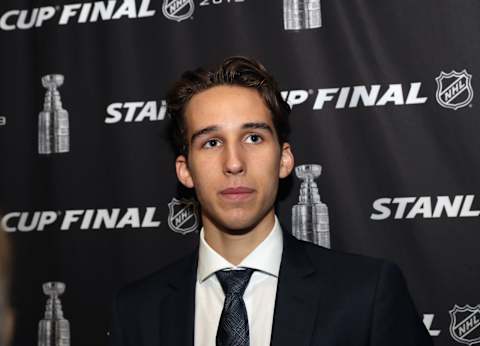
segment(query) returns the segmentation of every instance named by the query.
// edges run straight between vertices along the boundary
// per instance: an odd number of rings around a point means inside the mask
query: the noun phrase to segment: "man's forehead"
[[[245,124],[254,123],[266,123],[272,127],[272,119],[271,114],[263,99],[255,89],[243,87],[231,86],[216,86],[194,95],[187,105],[185,112],[187,129],[189,133],[207,127],[215,127],[216,130],[239,129],[245,128]]]
[[[217,85],[209,87],[196,93],[192,97],[190,101],[201,98],[203,99],[217,96],[221,98],[230,96],[242,99],[248,97],[252,97],[260,99],[262,98],[258,90],[252,87],[248,87],[239,85],[233,85]]]

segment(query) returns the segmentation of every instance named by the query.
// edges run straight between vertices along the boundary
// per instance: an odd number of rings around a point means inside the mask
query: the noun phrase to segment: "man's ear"
[[[193,180],[189,169],[188,166],[187,158],[183,155],[179,155],[176,159],[175,166],[176,164],[176,174],[178,179],[182,184],[188,188],[193,188],[194,186]]]
[[[280,163],[279,177],[284,178],[288,176],[291,172],[294,166],[294,157],[290,147],[289,143],[283,143],[282,145]]]

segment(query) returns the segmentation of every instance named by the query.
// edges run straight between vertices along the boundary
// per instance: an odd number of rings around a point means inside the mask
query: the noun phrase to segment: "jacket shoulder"
[[[299,240],[305,248],[307,254],[314,264],[320,261],[328,261],[334,262],[336,266],[360,269],[377,269],[389,261],[387,260],[370,256],[363,255],[346,252],[343,251],[325,248],[311,243]]]
[[[169,291],[169,286],[172,282],[176,282],[179,278],[183,278],[191,273],[190,269],[195,266],[196,252],[194,252],[175,261],[152,273],[144,277],[129,283],[121,288],[117,293],[116,297],[118,301],[129,302],[150,301],[160,299]]]
[[[304,241],[296,239],[292,240],[301,248],[308,258],[311,264],[325,279],[327,276],[331,283],[337,283],[340,285],[351,285],[355,284],[356,287],[362,283],[375,286],[384,271],[394,272],[401,276],[401,272],[397,265],[387,260],[358,254],[354,254],[326,248]]]

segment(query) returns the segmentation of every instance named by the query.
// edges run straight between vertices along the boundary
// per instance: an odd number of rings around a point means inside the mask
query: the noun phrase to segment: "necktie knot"
[[[235,270],[219,271],[215,273],[221,285],[225,295],[230,295],[234,294],[238,295],[242,297],[254,270],[249,268],[241,270]]]

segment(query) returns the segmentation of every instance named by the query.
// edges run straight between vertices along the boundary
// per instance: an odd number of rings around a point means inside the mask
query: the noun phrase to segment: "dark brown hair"
[[[171,120],[168,133],[177,156],[182,155],[188,156],[188,141],[186,134],[184,112],[187,104],[195,94],[215,86],[224,85],[233,85],[256,89],[264,100],[272,115],[272,120],[280,145],[287,141],[290,130],[288,117],[291,110],[289,104],[284,101],[273,77],[260,62],[250,58],[239,56],[234,56],[225,59],[220,65],[210,69],[202,68],[184,72],[181,77],[173,86],[167,95],[167,114]]]

